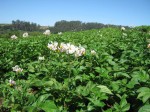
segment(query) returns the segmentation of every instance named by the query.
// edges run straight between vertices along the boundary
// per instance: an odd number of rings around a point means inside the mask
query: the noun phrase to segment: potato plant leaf
[[[139,93],[137,98],[142,100],[144,104],[147,100],[148,101],[149,98],[150,100],[150,88],[146,87],[142,87],[136,91]]]
[[[105,93],[113,95],[111,94],[113,94],[109,88],[108,90],[108,87],[103,85],[99,85],[96,87],[100,88],[100,91]]]
[[[150,112],[150,104],[149,104],[142,106],[139,110],[138,112]]]

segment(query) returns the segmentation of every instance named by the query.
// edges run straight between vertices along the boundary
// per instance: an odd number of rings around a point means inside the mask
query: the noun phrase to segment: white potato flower
[[[49,45],[47,47],[52,50],[55,51],[58,49],[58,42],[52,42],[47,44]]]
[[[60,52],[66,52],[68,48],[68,47],[65,43],[61,43],[58,49],[59,49]]]
[[[28,37],[28,33],[26,31],[24,34],[23,32],[23,37]]]
[[[22,72],[24,70],[22,69],[17,65],[14,67],[12,67],[13,71],[18,72]]]
[[[81,50],[76,50],[75,55],[74,53],[75,57],[83,56],[82,55],[80,51]]]
[[[16,82],[15,81],[10,79],[9,81],[9,85],[12,86],[16,85]]]
[[[95,50],[91,50],[91,54],[94,55],[96,55],[96,51]]]
[[[62,32],[58,32],[58,35],[62,35]]]
[[[121,30],[124,31],[125,31],[125,27],[121,27]]]
[[[75,53],[75,57],[77,57],[81,56],[85,54],[85,48],[82,47],[78,47],[78,48]]]
[[[68,42],[67,47],[68,47],[66,53],[68,54],[72,54],[76,52],[77,48],[77,47],[69,43]]]
[[[68,43],[66,43],[66,44],[62,42],[62,44],[61,42],[59,46],[58,43],[59,42],[52,42],[47,44],[49,45],[47,47],[51,50],[56,51],[57,50],[61,52],[66,52],[66,54],[74,54],[76,58],[77,57],[81,56],[85,54],[85,48],[81,47],[82,46],[78,47],[72,44]]]
[[[47,30],[42,34],[46,35],[50,35],[51,34],[50,30]]]
[[[19,38],[15,35],[12,35],[11,38],[12,39],[16,39]]]

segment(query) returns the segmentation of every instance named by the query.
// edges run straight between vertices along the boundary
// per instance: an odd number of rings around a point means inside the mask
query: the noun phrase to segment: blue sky
[[[107,24],[125,25],[132,26],[146,25],[150,25],[150,0],[0,0],[0,23],[11,23],[12,20],[17,20],[17,19],[25,21],[34,22],[41,25],[46,25],[53,26],[55,22],[62,20],[66,20],[68,21],[75,20],[79,20],[83,22],[97,22]]]

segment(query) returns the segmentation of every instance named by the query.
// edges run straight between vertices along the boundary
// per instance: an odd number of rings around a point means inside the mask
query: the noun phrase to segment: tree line
[[[89,22],[85,23],[80,21],[70,21],[62,20],[57,22],[56,22],[53,27],[49,27],[49,28],[51,31],[51,32],[55,33],[59,32],[74,31],[80,31],[84,30],[97,29],[111,27],[121,27],[121,25],[104,24],[102,23],[93,22]],[[126,25],[125,27],[127,27]]]
[[[15,21],[14,19],[11,24],[1,24],[0,27],[0,31],[13,31],[17,30],[26,31],[32,31],[30,32],[34,31],[38,31],[40,29],[40,25],[37,24],[32,22],[29,22],[18,20]]]
[[[50,31],[53,33],[63,32],[70,31],[80,31],[84,30],[97,29],[108,27],[121,27],[121,25],[117,25],[105,24],[93,22],[89,22],[85,23],[80,21],[68,21],[64,20],[58,21],[53,25],[55,26],[43,27],[38,24],[32,22],[28,22],[19,20],[13,20],[11,24],[1,25],[0,26],[0,30],[2,34],[2,31],[18,31],[16,30],[27,31],[31,32],[34,31],[42,31],[46,29],[52,30]]]

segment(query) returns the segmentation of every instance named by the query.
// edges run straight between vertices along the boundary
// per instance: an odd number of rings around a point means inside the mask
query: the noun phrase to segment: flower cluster
[[[18,73],[18,72],[22,72],[24,70],[22,69],[17,65],[14,67],[12,67],[13,71],[14,71]]]
[[[58,42],[52,42],[47,44],[49,45],[47,47],[52,50],[55,51],[56,51],[58,46]]]
[[[26,31],[24,34],[23,32],[23,37],[28,37],[28,33]]]
[[[50,30],[47,30],[42,34],[46,35],[50,35],[51,34]]]
[[[125,27],[121,27],[121,30],[124,31],[125,31]]]
[[[12,86],[16,85],[16,82],[15,81],[10,79],[9,81],[9,85]]]
[[[85,48],[80,46],[79,47],[69,43],[60,43],[60,44],[59,46],[58,42],[52,42],[47,44],[49,45],[47,47],[52,50],[55,51],[57,50],[61,52],[66,52],[66,54],[73,54],[76,56],[74,57],[78,57],[81,56],[85,54]]]
[[[16,39],[19,38],[15,35],[12,35],[11,38],[12,39]]]
[[[58,35],[62,35],[62,32],[58,32]]]

